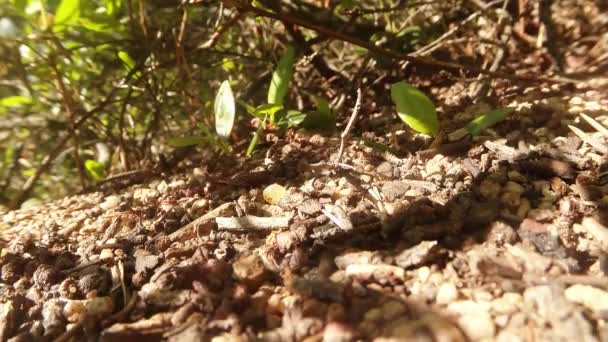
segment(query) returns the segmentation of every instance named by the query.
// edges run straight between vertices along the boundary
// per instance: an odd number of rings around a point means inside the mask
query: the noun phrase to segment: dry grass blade
[[[599,132],[603,135],[608,138],[608,129],[603,126],[603,125],[599,123],[594,119],[587,115],[581,112],[580,116],[588,123]]]
[[[604,154],[608,154],[608,148],[605,143],[600,142],[596,139],[588,135],[577,127],[570,125],[567,126],[580,138],[586,143],[590,145],[598,151]]]

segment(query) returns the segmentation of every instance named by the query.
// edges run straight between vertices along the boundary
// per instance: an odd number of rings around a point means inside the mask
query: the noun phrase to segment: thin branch
[[[344,150],[345,144],[352,128],[354,122],[359,112],[361,107],[362,93],[360,86],[357,90],[357,99],[350,118],[344,130],[341,135],[341,139],[339,151],[336,159],[336,163],[340,163]]]
[[[493,77],[519,81],[536,83],[540,82],[559,83],[572,83],[572,80],[560,78],[560,79],[535,76],[516,75],[509,73],[487,71],[477,67],[467,66],[456,63],[441,61],[431,58],[424,58],[403,54],[376,46],[370,42],[362,40],[354,36],[333,30],[326,27],[310,23],[309,21],[283,13],[273,13],[263,9],[255,7],[249,4],[244,4],[239,8],[243,11],[251,12],[256,15],[290,23],[299,26],[307,28],[321,34],[362,47],[372,52],[395,60],[410,62],[414,64],[425,65],[444,69],[455,70],[464,70],[480,74],[485,74]]]

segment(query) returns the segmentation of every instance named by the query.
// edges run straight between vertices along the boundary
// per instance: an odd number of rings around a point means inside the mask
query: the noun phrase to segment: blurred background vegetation
[[[308,31],[301,33],[290,26],[288,33],[278,21],[255,18],[216,2],[202,1],[192,4],[173,1],[133,0],[104,0],[92,1],[70,0],[11,0],[0,3],[0,161],[0,205],[16,207],[29,198],[49,199],[77,192],[111,175],[155,166],[171,148],[168,139],[198,131],[197,125],[213,126],[212,100],[221,82],[228,78],[239,97],[255,102],[255,96],[262,98],[273,67],[287,43],[294,40],[317,39],[328,61],[320,70],[331,81],[322,87],[312,81],[318,74],[294,80],[298,85],[309,85],[297,98],[299,107],[312,107],[319,92],[336,92],[327,87],[332,84],[345,86],[354,68],[362,64],[365,51],[352,49],[356,54],[345,54],[345,43],[327,42]],[[353,1],[332,2],[295,2],[304,7],[292,8],[313,22],[317,20],[352,32],[362,39],[373,39],[380,44],[386,43],[388,33],[401,38],[389,42],[409,51],[424,32],[429,35],[433,30],[423,30],[416,23],[441,27],[421,14],[417,7],[398,12],[370,13],[353,18],[350,10],[356,7]],[[394,7],[395,1],[373,1],[365,6]],[[403,25],[394,19],[414,14],[420,16]],[[268,0],[265,5],[275,9],[285,4]],[[299,55],[312,54],[312,42]],[[247,126],[249,118],[245,117],[242,123]]]
[[[252,104],[263,104],[273,69],[288,45],[295,46],[297,53],[294,77],[288,99],[291,108],[306,112],[329,105],[338,114],[338,123],[348,116],[357,84],[377,95],[375,111],[390,100],[387,84],[414,77],[418,86],[452,83],[466,74],[451,78],[431,66],[412,68],[408,63],[370,54],[369,50],[318,34],[318,30],[307,29],[231,7],[236,1],[106,0],[4,0],[0,5],[0,205],[15,208],[27,200],[55,198],[84,190],[109,177],[139,170],[169,169],[179,157],[175,155],[176,145],[189,145],[175,138],[199,134],[198,149],[242,154],[256,129],[256,122],[241,105],[237,107],[237,120],[228,141],[213,136],[213,101],[220,84],[228,79],[237,99]],[[375,46],[398,53],[408,53],[477,66],[488,65],[498,48],[506,48],[496,24],[501,8],[511,15],[509,23],[515,23],[522,14],[538,13],[536,2],[529,2],[529,10],[518,8],[518,1],[495,1],[486,3],[480,0],[424,1],[383,0],[363,1],[264,0],[251,2],[252,6],[356,38]],[[541,27],[536,19],[527,21],[523,30],[534,37]],[[450,40],[433,45],[445,33],[450,33]],[[531,61],[533,68],[544,67],[536,61]]]

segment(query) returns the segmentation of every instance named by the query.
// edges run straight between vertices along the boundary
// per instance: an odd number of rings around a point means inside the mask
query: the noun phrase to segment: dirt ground
[[[363,115],[364,141],[355,137],[348,143],[341,167],[333,165],[340,139],[302,131],[269,139],[268,148],[250,160],[196,153],[181,163],[174,173],[125,188],[114,194],[90,193],[4,214],[2,228],[0,338],[11,341],[100,339],[104,341],[141,340],[285,341],[418,340],[455,341],[607,340],[605,315],[608,310],[607,250],[608,245],[606,153],[608,136],[590,126],[579,114],[585,113],[601,123],[608,119],[608,100],[604,81],[596,79],[597,91],[533,89],[511,101],[517,112],[479,138],[445,142],[437,147],[419,151],[428,141],[378,114]],[[487,103],[472,105],[448,123],[457,128]],[[273,183],[286,188],[286,194],[264,199],[264,190]],[[371,141],[403,150],[401,156],[368,146]],[[585,131],[585,142],[568,128],[568,124]]]

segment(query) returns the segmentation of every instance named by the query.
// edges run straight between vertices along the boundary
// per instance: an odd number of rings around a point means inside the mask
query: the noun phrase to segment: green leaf
[[[84,164],[87,172],[94,180],[99,181],[104,179],[105,177],[105,168],[104,164],[92,159],[87,159]]]
[[[104,3],[105,3],[106,11],[108,15],[112,16],[119,10],[121,6],[122,0],[105,0]]]
[[[25,105],[30,104],[34,101],[31,97],[23,96],[11,96],[0,99],[0,107],[13,107]]]
[[[288,127],[294,127],[299,125],[303,122],[304,122],[307,116],[307,114],[296,110],[288,110],[286,114],[286,118],[288,125]]]
[[[396,106],[398,116],[411,128],[421,133],[436,136],[439,130],[439,124],[435,107],[430,99],[423,93],[414,87],[402,81],[391,85],[391,97]]]
[[[313,112],[308,114],[302,124],[303,127],[310,129],[331,130],[335,128],[336,121],[335,114],[331,110],[329,106],[329,102],[325,98],[321,97],[317,97],[317,110]]]
[[[278,63],[273,73],[270,85],[268,91],[267,102],[273,104],[283,104],[284,97],[287,95],[289,84],[293,75],[293,67],[295,60],[295,50],[292,46],[288,46]]]
[[[279,104],[272,104],[268,104],[260,105],[255,109],[254,116],[261,119],[265,117],[267,114],[270,118],[270,122],[274,125],[276,124],[276,120],[275,115],[276,114],[283,109],[283,106]]]
[[[225,80],[221,85],[216,96],[214,105],[215,117],[215,123],[216,131],[218,135],[225,138],[228,137],[233,127],[235,115],[235,100],[228,80]]]
[[[329,105],[329,101],[325,98],[320,96],[316,98],[317,102],[317,110],[318,112],[327,116],[332,116],[331,110]]]
[[[202,143],[206,141],[208,139],[202,136],[187,136],[185,137],[175,137],[171,138],[168,140],[168,144],[174,147],[184,147],[197,145]]]
[[[490,127],[503,120],[510,114],[514,111],[514,108],[508,107],[503,108],[499,108],[484,114],[474,119],[468,124],[465,127],[469,132],[472,136],[476,136],[480,134],[480,132],[489,127]]]
[[[118,56],[124,64],[128,71],[132,70],[135,67],[136,63],[135,61],[127,52],[123,51],[119,51],[118,54]]]
[[[114,32],[115,28],[106,23],[96,22],[88,18],[80,18],[79,23],[85,28],[91,31],[103,33]],[[129,68],[131,68],[136,64],[132,63],[134,65]]]
[[[80,0],[62,0],[56,10],[54,19],[53,24],[53,30],[56,32],[65,29],[65,26],[73,23],[79,19],[80,15]]]

